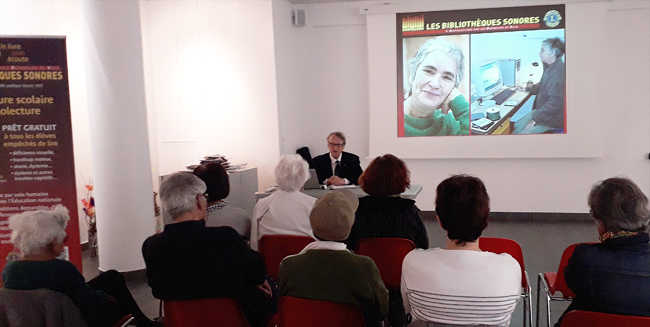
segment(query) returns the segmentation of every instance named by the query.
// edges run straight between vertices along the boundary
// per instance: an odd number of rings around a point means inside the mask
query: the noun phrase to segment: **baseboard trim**
[[[146,281],[146,268],[138,270],[122,272],[121,273],[125,278],[128,281],[138,281],[142,280]]]
[[[518,222],[547,222],[558,223],[567,222],[571,223],[580,222],[594,222],[589,213],[560,213],[538,212],[491,212],[489,219],[493,221]],[[436,220],[435,211],[422,211],[422,215],[425,220],[431,219]]]

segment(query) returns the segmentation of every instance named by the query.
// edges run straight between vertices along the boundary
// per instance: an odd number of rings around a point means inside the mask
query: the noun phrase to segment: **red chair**
[[[551,314],[550,301],[569,301],[573,299],[575,295],[566,284],[564,276],[564,270],[568,263],[569,259],[573,253],[576,246],[581,243],[577,243],[569,246],[563,252],[557,272],[546,272],[540,273],[538,277],[537,316],[537,323],[539,324],[541,301],[541,297],[543,294],[546,298],[546,314],[547,326],[551,326]],[[553,296],[557,292],[562,293],[562,296]]]
[[[279,301],[277,320],[278,324],[277,327],[303,327],[307,326],[312,327],[366,327],[362,312],[359,308],[353,306],[327,301],[323,301],[304,299],[287,296],[282,296]]]
[[[636,316],[613,314],[575,310],[567,313],[562,320],[561,327],[609,327],[613,326],[620,327],[645,327],[650,326],[650,317]]]
[[[362,238],[357,241],[355,252],[357,254],[367,256],[373,259],[379,270],[382,279],[386,287],[390,289],[399,289],[401,284],[402,265],[404,258],[408,253],[416,248],[415,244],[411,240],[402,238]]]
[[[523,326],[528,326],[532,327],[532,288],[529,281],[528,275],[525,269],[523,254],[521,247],[517,241],[501,238],[481,237],[479,240],[479,246],[481,250],[498,254],[504,253],[508,253],[516,260],[517,260],[521,268],[522,280],[522,296],[524,299],[524,319]]]
[[[305,246],[314,241],[315,240],[308,236],[288,235],[264,235],[259,241],[259,251],[264,260],[267,274],[275,281],[278,281],[278,274],[281,261],[287,256],[300,253]]]
[[[229,298],[210,298],[206,299],[182,300],[163,300],[165,327],[250,327],[248,322],[239,304],[235,299]]]

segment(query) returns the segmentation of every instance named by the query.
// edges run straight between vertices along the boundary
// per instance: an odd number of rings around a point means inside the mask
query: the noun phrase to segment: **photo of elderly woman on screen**
[[[465,43],[466,48],[469,40],[466,35],[454,37],[455,42],[445,37],[438,37],[428,38],[417,50],[412,58],[405,62],[405,72],[408,71],[408,87],[405,87],[404,108],[404,136],[464,135],[469,135],[469,104],[465,95],[459,89],[465,73],[465,57],[462,47],[455,43]],[[416,42],[422,42],[421,38],[405,39],[405,48]]]

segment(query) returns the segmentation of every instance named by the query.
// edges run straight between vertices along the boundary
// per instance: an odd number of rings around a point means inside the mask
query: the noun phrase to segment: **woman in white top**
[[[293,154],[282,156],[275,170],[276,182],[280,190],[273,193],[269,196],[258,201],[253,212],[250,243],[251,249],[258,250],[258,240],[265,235],[305,235],[314,238],[309,219],[310,213],[317,199],[299,191],[310,177],[308,163],[299,155]]]
[[[213,162],[211,163],[205,163],[196,168],[192,173],[205,182],[207,187],[208,199],[208,203],[206,219],[206,226],[211,227],[229,226],[236,230],[246,241],[250,238],[251,222],[249,214],[241,208],[229,206],[228,202],[224,200],[230,193],[229,175],[220,163]]]
[[[508,254],[497,254],[480,251],[478,238],[486,227],[489,214],[489,197],[482,181],[475,177],[464,175],[455,175],[441,182],[437,187],[436,212],[440,225],[447,233],[447,242],[444,249],[438,248],[424,250],[418,249],[411,252],[404,258],[401,290],[406,311],[410,314],[414,322],[411,326],[508,326],[521,292],[521,269],[517,261]]]

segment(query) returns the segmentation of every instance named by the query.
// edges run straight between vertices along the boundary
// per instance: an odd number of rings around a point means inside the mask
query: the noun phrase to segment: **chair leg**
[[[524,317],[525,321],[524,322],[524,326],[533,327],[532,308],[532,300],[531,296],[533,296],[529,293],[525,296],[524,301],[524,311],[525,309]]]
[[[542,300],[541,302],[542,290],[542,286],[546,286],[546,284],[542,273],[539,273],[538,277],[537,298],[536,319],[536,325],[537,327],[541,327],[540,322],[540,311]],[[548,324],[550,325],[550,309],[548,295],[547,298],[547,319],[549,322]],[[545,288],[548,289],[548,287]]]
[[[537,305],[538,303],[536,310],[536,327],[540,327],[540,308],[541,290],[540,279],[541,281],[541,276],[538,276],[537,293]]]
[[[524,304],[525,304],[524,308],[527,312],[528,313],[528,317],[527,322],[529,327],[533,327],[533,323],[532,300],[532,288],[531,286],[529,277],[528,272],[524,271],[526,283],[527,284],[525,288],[524,289]],[[526,320],[523,325],[526,326]],[[526,318],[526,314],[524,314],[524,318]]]
[[[524,298],[523,309],[524,310],[523,315],[523,326],[526,327],[527,325],[527,314],[528,316],[527,309],[528,305],[527,304],[526,298]]]
[[[135,317],[131,317],[123,323],[120,327],[126,327],[132,322],[135,320]]]
[[[550,301],[550,297],[547,292],[546,296],[547,314],[547,326],[550,327],[551,327],[551,312]]]

